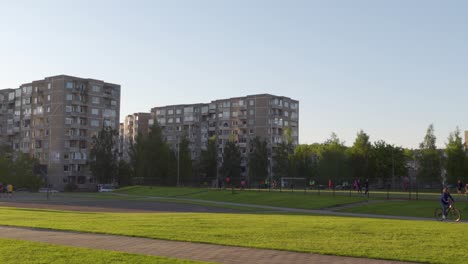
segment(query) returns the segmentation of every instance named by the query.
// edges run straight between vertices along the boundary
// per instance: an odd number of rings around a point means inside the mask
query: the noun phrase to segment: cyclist
[[[450,194],[449,188],[444,186],[442,194],[440,199],[443,213],[442,218],[443,219],[445,219],[447,214],[447,211],[451,203],[452,203],[455,202],[453,198]],[[450,201],[451,199],[451,202]]]

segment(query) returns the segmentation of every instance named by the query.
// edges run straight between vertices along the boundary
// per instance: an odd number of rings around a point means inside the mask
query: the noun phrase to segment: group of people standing
[[[4,196],[6,198],[12,198],[13,189],[13,185],[12,184],[8,184],[4,185],[4,184],[0,182],[0,197]]]
[[[457,192],[459,195],[464,194],[468,196],[468,183],[464,184],[466,185],[464,186],[461,180],[458,180],[456,185],[457,191]]]
[[[363,187],[360,180],[361,179],[355,179],[354,182],[353,186],[356,191],[360,193],[362,193],[362,188],[364,187],[364,194],[367,195],[369,191],[369,181],[367,178],[365,182]]]

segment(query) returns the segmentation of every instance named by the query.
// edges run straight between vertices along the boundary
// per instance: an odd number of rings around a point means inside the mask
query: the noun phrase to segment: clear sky
[[[370,135],[372,141],[381,139],[406,147],[417,147],[430,123],[434,123],[439,146],[443,146],[450,132],[459,126],[462,131],[468,128],[468,1],[393,0],[389,1],[368,0],[278,1],[269,0],[155,1],[92,1],[44,0],[40,1],[0,0],[0,88],[13,88],[28,82],[59,74],[100,79],[122,85],[122,99],[121,116],[135,112],[146,111],[155,106],[184,103],[207,102],[216,99],[259,93],[269,93],[291,97],[300,101],[300,143],[324,142],[333,131],[349,146],[353,142],[357,131],[362,129]]]

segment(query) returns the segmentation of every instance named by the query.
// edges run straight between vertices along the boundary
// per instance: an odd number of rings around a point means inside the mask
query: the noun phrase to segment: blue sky
[[[434,123],[439,146],[443,146],[449,133],[459,126],[461,130],[467,129],[468,81],[468,1],[344,1],[218,1],[65,1],[0,1],[0,88],[17,87],[21,84],[53,75],[64,74],[100,79],[122,85],[122,101],[121,116],[132,112],[147,111],[154,106],[183,103],[206,102],[215,99],[259,93],[269,93],[287,96],[300,100],[300,143],[324,142],[333,131],[348,145],[353,143],[357,131],[362,129],[370,135],[372,141],[381,139],[406,147],[418,147],[429,124]]]

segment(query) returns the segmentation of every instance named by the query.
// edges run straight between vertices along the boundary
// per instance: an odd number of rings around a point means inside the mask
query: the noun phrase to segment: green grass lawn
[[[1,263],[42,263],[46,264],[53,263],[74,264],[91,263],[95,264],[106,263],[146,263],[171,264],[208,263],[169,258],[141,255],[110,251],[93,249],[89,249],[57,245],[51,245],[44,243],[32,242],[19,240],[5,239],[0,239],[0,257]]]
[[[259,248],[264,248],[349,256],[437,263],[460,263],[468,258],[468,245],[463,238],[468,231],[468,224],[431,221],[411,221],[344,217],[262,214],[218,214],[196,213],[103,213],[50,211],[9,208],[0,208],[0,225],[21,226],[125,235],[183,241],[188,241]]]
[[[188,199],[196,199],[210,201],[230,202],[234,203],[260,205],[306,209],[318,209],[363,201],[365,201],[365,197],[359,197],[337,196],[333,197],[329,195],[324,195],[304,194],[304,192],[280,192],[276,191],[272,192],[264,191],[242,191],[236,190],[233,195],[232,190],[216,190],[189,188],[152,187],[132,187],[122,189],[117,193],[146,196],[161,197],[174,197]]]
[[[436,207],[439,208],[441,204],[437,201],[432,201],[420,200],[418,201],[412,200],[410,201],[388,201],[377,203],[372,203],[355,207],[344,209],[340,211],[345,212],[359,213],[374,214],[389,215],[398,216],[406,216],[421,217],[434,218],[433,214]],[[462,200],[454,204],[460,210],[462,214],[462,218],[468,219],[468,215],[464,215],[463,213],[468,211],[468,202]]]

